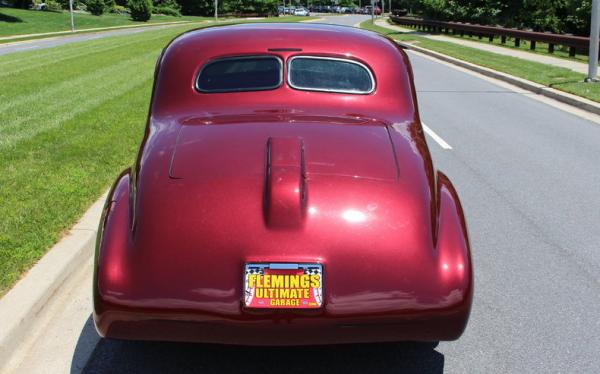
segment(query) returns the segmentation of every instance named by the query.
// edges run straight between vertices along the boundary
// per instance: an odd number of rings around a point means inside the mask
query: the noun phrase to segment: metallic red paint
[[[254,24],[211,28],[187,33],[174,40],[164,51],[158,63],[147,129],[135,167],[121,175],[111,191],[103,216],[97,246],[94,285],[94,320],[100,335],[113,338],[169,340],[242,344],[309,344],[409,340],[455,340],[462,334],[470,313],[473,283],[468,236],[458,195],[444,174],[435,173],[419,120],[410,66],[406,55],[392,42],[371,32],[336,26],[305,24]],[[276,55],[284,61],[295,55],[334,56],[358,60],[373,69],[377,89],[368,95],[299,91],[284,85],[271,91],[205,94],[193,90],[195,75],[204,63],[219,56]],[[246,262],[322,263],[324,271],[324,307],[317,310],[249,310],[242,307],[243,268]]]

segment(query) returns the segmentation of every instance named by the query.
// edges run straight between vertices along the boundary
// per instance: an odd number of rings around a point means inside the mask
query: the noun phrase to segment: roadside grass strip
[[[453,43],[433,40],[409,33],[403,33],[375,25],[370,20],[360,23],[360,27],[388,36],[395,40],[402,41],[465,61],[535,82],[550,87],[595,101],[600,103],[600,85],[584,83],[585,75],[565,68],[557,67],[504,55],[459,45]]]
[[[82,214],[111,184],[120,171],[132,164],[142,137],[149,105],[155,63],[163,48],[175,37],[185,31],[215,24],[208,22],[200,25],[185,25],[62,45],[57,47],[9,54],[0,56],[0,297],[77,221]],[[281,17],[262,20],[258,22],[284,22],[305,21],[310,17]]]
[[[103,53],[132,46],[141,41],[148,41],[162,38],[162,36],[153,36],[149,38],[145,35],[135,34],[132,36],[128,36],[124,42],[114,44],[114,38],[123,37],[127,35],[121,35],[108,38],[98,39],[98,44],[78,43],[67,51],[59,50],[55,48],[44,49],[39,51],[25,52],[32,55],[25,60],[16,60],[0,61],[0,79],[9,76],[14,76],[22,72],[29,70],[34,71],[39,68],[41,72],[45,72],[48,67],[48,61],[51,60],[55,66],[60,62],[65,62],[65,67],[69,66],[74,60],[93,53]],[[5,96],[1,92],[0,97]]]

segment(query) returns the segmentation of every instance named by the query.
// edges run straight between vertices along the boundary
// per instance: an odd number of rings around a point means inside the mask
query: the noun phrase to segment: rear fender
[[[131,169],[125,169],[118,178],[109,193],[101,217],[98,232],[95,251],[93,292],[94,296],[94,318],[98,330],[101,335],[105,335],[99,320],[104,310],[104,303],[111,297],[103,291],[109,289],[113,292],[127,288],[127,254],[130,242],[130,181]]]
[[[473,274],[468,233],[464,215],[458,195],[449,179],[442,173],[437,171],[437,189],[436,197],[437,213],[436,260],[437,272],[446,295],[447,301],[464,321],[463,331],[469,316],[472,302],[473,290]]]

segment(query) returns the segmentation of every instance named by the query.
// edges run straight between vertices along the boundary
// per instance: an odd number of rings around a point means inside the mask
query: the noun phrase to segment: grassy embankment
[[[178,34],[193,27],[188,25],[65,45],[53,48],[5,55],[0,58],[0,295],[4,294],[21,275],[36,262],[110,185],[120,171],[132,163],[142,136],[149,103],[154,65],[162,48]],[[299,21],[307,17],[283,17],[267,21]]]
[[[70,17],[69,12],[51,12],[19,9],[4,7],[0,7],[0,37],[28,34],[66,31],[70,30]],[[98,28],[107,27],[138,25],[145,25],[153,23],[188,21],[201,21],[209,18],[203,17],[185,16],[179,17],[155,15],[147,22],[137,22],[130,19],[129,15],[109,14],[105,14],[101,16],[95,16],[85,13],[75,13],[74,17],[75,21],[76,29]]]
[[[403,33],[375,25],[369,20],[360,24],[361,28],[371,30],[388,36],[398,41],[409,42],[421,47],[472,63],[499,71],[538,83],[596,101],[600,103],[600,84],[592,84],[582,83],[586,75],[564,68],[556,67],[490,52],[484,51],[474,48],[458,45],[453,43],[433,40],[410,33]]]

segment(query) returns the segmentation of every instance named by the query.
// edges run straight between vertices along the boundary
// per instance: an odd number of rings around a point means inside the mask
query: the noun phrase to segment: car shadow
[[[95,329],[91,314],[87,319],[82,329],[72,356],[70,374],[78,374],[82,372],[91,356],[96,348],[100,340],[100,338]]]
[[[90,344],[97,336],[90,318],[83,330],[73,356],[71,373],[163,373],[309,373],[378,373],[385,372],[420,373],[442,373],[444,366],[444,356],[435,350],[437,343],[388,343],[290,347],[253,347],[182,343],[121,341],[104,339],[99,341],[87,363],[81,362],[89,356]]]

